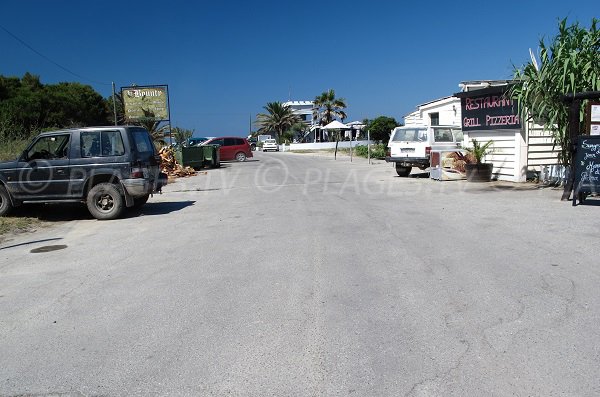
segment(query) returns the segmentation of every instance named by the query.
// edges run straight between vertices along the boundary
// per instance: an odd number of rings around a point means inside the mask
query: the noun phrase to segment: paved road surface
[[[82,209],[49,207],[61,222],[32,234],[18,236],[0,245],[0,395],[181,395],[204,396],[595,396],[600,394],[600,279],[598,242],[600,209],[594,205],[573,207],[559,200],[560,191],[507,184],[468,184],[462,181],[437,182],[424,178],[398,178],[388,163],[367,164],[365,160],[284,153],[256,153],[254,162],[234,163],[170,184],[162,195],[152,198],[142,212],[117,221],[96,222]],[[65,249],[35,254],[30,250],[50,245],[66,245]]]

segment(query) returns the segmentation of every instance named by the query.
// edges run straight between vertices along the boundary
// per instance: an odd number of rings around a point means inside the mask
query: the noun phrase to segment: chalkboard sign
[[[577,139],[575,163],[574,166],[575,171],[574,180],[574,184],[573,205],[576,205],[576,200],[583,201],[588,193],[600,193],[600,136],[581,136]]]

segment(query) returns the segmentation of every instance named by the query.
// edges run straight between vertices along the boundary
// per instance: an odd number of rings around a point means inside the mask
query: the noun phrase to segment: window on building
[[[440,125],[439,120],[439,113],[437,112],[433,113],[430,113],[430,125],[431,125],[435,126]]]

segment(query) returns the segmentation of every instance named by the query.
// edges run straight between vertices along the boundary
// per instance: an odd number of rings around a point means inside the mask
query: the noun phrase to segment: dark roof
[[[452,95],[459,98],[469,98],[489,95],[498,94],[505,94],[512,85],[508,85],[497,86],[493,86],[485,88],[473,90],[472,91],[460,92]]]

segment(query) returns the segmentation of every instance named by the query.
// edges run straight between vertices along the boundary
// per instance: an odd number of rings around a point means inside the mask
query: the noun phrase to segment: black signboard
[[[600,136],[579,136],[577,140],[576,149],[576,154],[574,168],[575,172],[574,179],[574,184],[573,205],[576,205],[576,200],[583,201],[588,193],[600,193]]]
[[[486,88],[469,91],[464,91],[453,95],[461,99],[462,125],[462,131],[480,130],[521,129],[521,122],[518,110],[518,101],[510,98],[508,94],[511,85],[507,85],[493,86]]]
[[[509,99],[501,94],[494,94],[485,96],[465,97],[461,98],[462,124],[463,131],[476,130],[518,129],[522,128],[518,111],[518,104],[516,100]]]

